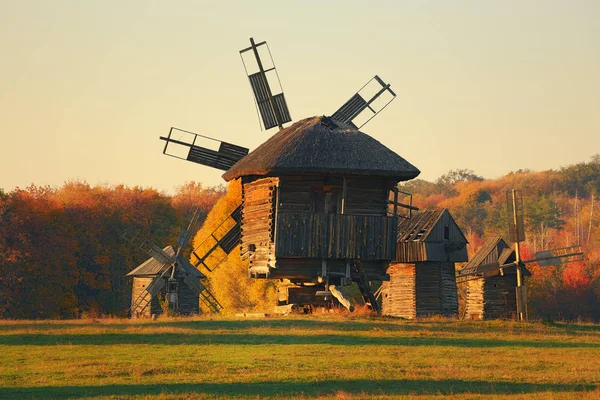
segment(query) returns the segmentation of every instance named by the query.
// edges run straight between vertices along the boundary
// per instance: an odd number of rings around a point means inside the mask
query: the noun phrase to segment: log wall
[[[391,281],[382,283],[382,314],[387,315],[412,319],[417,317],[416,308],[416,293],[415,288],[416,281],[415,264],[394,264],[387,270]]]
[[[131,308],[132,306],[131,314],[132,318],[143,317],[149,318],[153,314],[161,314],[163,311],[158,300],[157,296],[154,296],[151,301],[151,304],[146,307],[143,311],[140,311],[140,307],[133,309],[134,303],[143,292],[145,292],[145,288],[151,283],[155,276],[149,277],[133,277],[132,293]]]
[[[453,263],[420,262],[413,264],[401,263],[392,265],[388,270],[390,281],[383,283],[382,296],[382,313],[386,315],[402,317],[411,319],[422,316],[426,316],[435,314],[449,316],[455,316],[458,312],[458,297]]]
[[[268,271],[268,268],[275,268],[275,253],[274,230],[276,200],[278,180],[277,178],[264,178],[248,182],[243,182],[243,194],[242,199],[243,203],[241,227],[241,242],[240,249],[242,258],[248,258],[250,270]]]
[[[508,273],[503,276],[497,276],[467,281],[467,298],[465,318],[470,319],[513,319],[516,315],[516,275]]]

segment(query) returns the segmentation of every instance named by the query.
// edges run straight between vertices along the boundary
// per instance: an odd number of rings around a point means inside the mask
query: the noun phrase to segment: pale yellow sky
[[[190,1],[52,1],[0,0],[0,117],[3,153],[0,159],[0,187],[8,191],[33,184],[57,186],[72,178],[98,183],[150,186],[167,191],[191,179],[210,185],[222,183],[222,172],[162,155],[163,142],[158,140],[172,125],[254,149],[276,131],[260,132],[250,89],[238,53],[252,35],[257,41],[267,40],[274,57],[294,121],[318,114],[331,114],[375,73],[391,83],[399,97],[380,115],[362,129],[420,168],[422,179],[433,180],[450,169],[468,168],[490,179],[520,168],[543,170],[587,160],[600,149],[600,1],[379,1],[276,1],[212,2]]]

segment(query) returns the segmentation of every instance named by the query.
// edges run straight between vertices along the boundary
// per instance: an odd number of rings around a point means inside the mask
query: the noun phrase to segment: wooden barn
[[[132,318],[145,317],[162,314],[163,310],[161,306],[161,300],[164,300],[165,295],[168,285],[165,284],[161,291],[153,296],[148,295],[148,288],[152,281],[157,277],[164,274],[163,278],[166,283],[170,275],[171,264],[165,264],[158,261],[154,258],[150,258],[126,275],[133,277],[131,311]],[[188,284],[184,282],[184,277],[179,270],[176,270],[174,278],[177,280],[177,309],[179,314],[186,315],[199,314],[199,293],[193,289]],[[192,276],[187,279],[195,279],[199,280],[205,277],[201,272],[192,267]],[[163,249],[170,256],[176,255],[172,246],[168,246]]]
[[[465,319],[511,319],[516,318],[517,307],[516,302],[516,289],[517,283],[515,262],[516,258],[514,250],[500,237],[496,237],[487,241],[476,255],[463,267],[463,271],[468,271],[472,273],[459,277],[467,284],[466,292]],[[526,276],[532,275],[523,265],[521,268],[524,282]],[[484,268],[494,263],[499,264],[494,268]],[[504,268],[499,267],[503,265],[508,265]]]
[[[222,176],[226,181],[241,178],[243,191],[241,230],[241,255],[249,260],[250,276],[261,278],[288,279],[297,285],[320,283],[313,289],[327,291],[330,285],[348,285],[353,281],[358,282],[364,296],[365,282],[385,279],[388,263],[396,258],[397,216],[397,203],[389,204],[390,192],[397,194],[397,182],[415,178],[421,171],[373,138],[359,131],[351,125],[338,122],[328,117],[313,117],[299,121],[277,133],[259,147],[239,161]]]
[[[384,282],[381,290],[382,300],[382,314],[407,318],[438,314],[449,316],[458,315],[458,302],[455,272],[455,263],[468,261],[466,246],[467,240],[446,208],[418,213],[409,219],[402,219],[399,224],[396,256],[388,270],[390,278],[389,282]]]

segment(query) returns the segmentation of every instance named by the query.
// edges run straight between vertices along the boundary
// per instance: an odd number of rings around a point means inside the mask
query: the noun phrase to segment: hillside
[[[530,269],[534,276],[528,281],[530,314],[545,318],[575,318],[600,319],[600,214],[598,195],[600,191],[600,154],[588,161],[554,170],[538,172],[523,170],[515,171],[497,179],[485,179],[469,170],[457,170],[449,172],[433,182],[416,179],[401,185],[402,189],[413,194],[413,204],[422,209],[448,208],[469,240],[469,251],[471,255],[478,250],[486,239],[498,235],[507,237],[506,190],[519,189],[523,192],[526,236],[522,250],[524,259],[531,259],[537,251],[581,244],[586,256],[584,262],[570,264],[558,267],[539,267],[534,264]]]

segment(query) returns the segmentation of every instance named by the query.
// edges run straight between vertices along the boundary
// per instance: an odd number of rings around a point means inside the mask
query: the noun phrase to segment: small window
[[[446,226],[444,228],[444,238],[445,240],[449,240],[449,228],[450,227]]]

